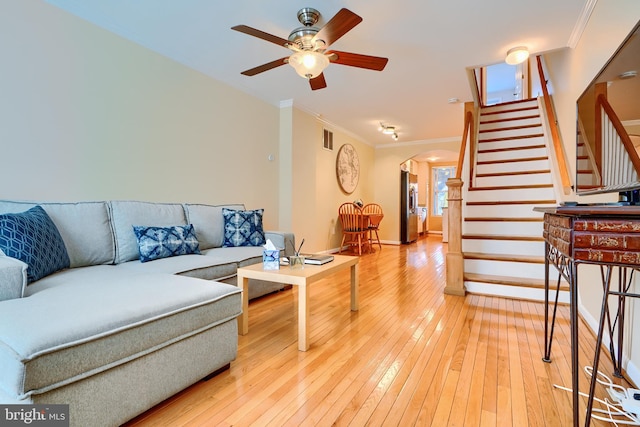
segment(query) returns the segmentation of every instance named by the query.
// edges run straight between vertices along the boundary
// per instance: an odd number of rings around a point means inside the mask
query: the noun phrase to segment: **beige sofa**
[[[67,203],[47,203],[0,201],[0,228],[4,213],[20,213],[39,205],[59,232],[68,256],[68,266],[29,283],[29,273],[38,269],[12,257],[0,256],[0,403],[64,403],[70,405],[71,425],[116,426],[128,420],[204,377],[227,367],[237,354],[237,316],[241,314],[241,291],[233,285],[238,266],[261,262],[262,246],[224,247],[226,221],[222,210],[244,212],[244,206],[118,201]],[[196,234],[199,252],[140,262],[141,244],[132,230],[133,226],[186,228],[190,223]],[[294,252],[294,238],[291,233],[265,232],[265,236],[286,254]],[[280,284],[250,283],[251,298],[281,289]]]

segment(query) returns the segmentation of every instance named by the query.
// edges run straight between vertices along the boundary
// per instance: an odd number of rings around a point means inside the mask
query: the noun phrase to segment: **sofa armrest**
[[[0,301],[19,298],[23,296],[27,281],[27,264],[19,260],[5,256],[0,256]]]
[[[289,232],[273,231],[265,231],[265,238],[271,240],[276,247],[277,248],[284,249],[284,256],[289,256],[295,254],[295,238],[294,234]]]

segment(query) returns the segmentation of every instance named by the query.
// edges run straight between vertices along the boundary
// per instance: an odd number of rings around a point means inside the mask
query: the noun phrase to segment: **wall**
[[[460,149],[461,137],[448,140],[428,141],[421,141],[405,144],[390,144],[376,148],[372,180],[374,187],[374,198],[382,207],[385,215],[380,227],[380,239],[386,243],[400,244],[400,164],[417,155],[429,151],[445,150],[458,153]],[[460,135],[463,130],[463,114],[461,110],[460,117]]]
[[[640,3],[636,0],[599,0],[575,49],[553,52],[546,55],[545,59],[553,89],[554,102],[556,109],[561,136],[563,140],[567,157],[571,161],[570,168],[575,174],[575,154],[576,100],[635,25],[640,19]],[[599,281],[600,274],[598,269],[583,265],[579,268],[580,282],[580,312],[593,328],[599,315],[602,298],[602,287]],[[629,327],[625,347],[625,357],[629,361],[625,368],[636,384],[640,384],[640,336],[634,336],[632,327]],[[630,304],[628,325],[633,325],[633,319],[640,319],[640,304],[634,299],[630,299]],[[583,203],[588,202],[612,200],[617,199],[617,194],[605,196],[575,196],[574,198]],[[636,283],[636,293],[639,285]]]
[[[1,68],[0,73],[0,139],[2,145],[4,185],[0,189],[0,198],[43,200],[140,199],[145,200],[223,203],[242,202],[249,208],[266,208],[265,227],[278,228],[279,109],[234,89],[40,1],[4,1],[0,6],[0,25],[3,41],[0,45]],[[268,161],[268,154],[275,154],[275,161]],[[247,126],[247,117],[251,117],[251,126]]]
[[[337,250],[340,246],[342,235],[338,217],[338,208],[343,203],[361,199],[366,203],[374,201],[374,185],[371,177],[374,163],[374,148],[355,138],[343,130],[325,123],[313,115],[294,107],[293,116],[293,174],[294,178],[293,189],[293,229],[299,242],[304,238],[304,251],[313,252],[328,252]],[[352,144],[357,151],[360,165],[360,175],[357,187],[352,194],[345,194],[339,186],[336,174],[336,160],[339,149],[345,144]],[[322,135],[325,128],[333,132],[333,150],[323,149]]]

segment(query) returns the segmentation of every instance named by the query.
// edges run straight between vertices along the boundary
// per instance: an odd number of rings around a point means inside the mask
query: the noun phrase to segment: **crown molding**
[[[590,17],[595,7],[597,0],[587,0],[582,11],[580,16],[574,27],[570,36],[567,44],[569,48],[574,49],[577,45],[586,27]]]

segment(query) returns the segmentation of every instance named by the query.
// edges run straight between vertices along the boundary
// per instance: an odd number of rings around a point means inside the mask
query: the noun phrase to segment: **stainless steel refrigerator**
[[[401,226],[401,240],[403,244],[416,241],[418,236],[418,221],[419,217],[418,208],[418,176],[405,171],[401,171],[401,214],[400,218]]]

